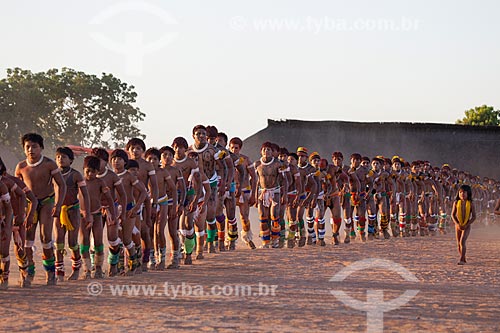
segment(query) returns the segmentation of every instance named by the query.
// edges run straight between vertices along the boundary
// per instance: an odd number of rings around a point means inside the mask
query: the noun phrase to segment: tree
[[[494,107],[485,105],[481,105],[483,106],[476,107],[472,109],[465,111],[465,117],[456,121],[456,124],[470,125],[483,126],[498,126],[500,123],[500,110],[494,110]]]
[[[134,87],[122,82],[111,74],[103,73],[101,77],[65,68],[60,71],[56,69],[51,69],[46,72],[34,73],[19,68],[7,69],[7,77],[0,81],[0,128],[5,129],[0,132],[0,140],[7,145],[18,147],[21,135],[27,132],[36,132],[42,135],[46,140],[48,145],[54,146],[72,144],[92,147],[97,145],[107,147],[121,145],[131,137],[140,137],[144,138],[136,124],[144,119],[145,115],[134,105],[137,95],[134,91]]]

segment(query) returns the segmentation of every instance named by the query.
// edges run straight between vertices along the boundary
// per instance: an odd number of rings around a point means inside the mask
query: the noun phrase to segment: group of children
[[[71,258],[71,272],[66,279],[103,278],[105,257],[104,230],[107,235],[107,276],[138,274],[149,269],[178,269],[181,263],[191,265],[193,258],[203,260],[205,251],[210,253],[234,250],[239,236],[248,247],[255,249],[249,216],[251,206],[257,206],[260,223],[260,236],[263,248],[300,247],[307,245],[325,246],[325,211],[331,209],[332,244],[348,243],[357,238],[362,241],[378,238],[424,236],[447,232],[450,211],[455,227],[461,265],[466,263],[466,242],[473,221],[489,212],[500,213],[499,184],[493,180],[478,178],[445,165],[433,168],[428,161],[405,162],[400,156],[371,158],[352,153],[349,165],[344,165],[342,152],[333,152],[331,162],[301,146],[294,153],[267,141],[261,146],[261,158],[253,164],[241,151],[244,142],[236,137],[230,140],[213,126],[196,125],[193,129],[193,144],[189,146],[185,137],[175,137],[171,147],[148,148],[140,138],[131,138],[124,149],[110,151],[96,147],[84,158],[83,173],[73,168],[74,152],[68,147],[57,147],[55,161],[43,155],[44,141],[37,133],[27,133],[21,139],[26,158],[16,166],[15,175],[8,175],[6,167],[0,159],[0,224],[1,288],[7,288],[10,268],[10,247],[12,239],[19,268],[21,288],[30,286],[35,275],[35,263],[33,253],[36,230],[39,224],[43,266],[48,286],[65,279],[64,258],[69,247]],[[239,208],[242,231],[238,233],[235,207]],[[168,264],[166,260],[167,237],[165,228],[168,232],[171,251]],[[340,234],[342,221],[345,235],[341,241]]]

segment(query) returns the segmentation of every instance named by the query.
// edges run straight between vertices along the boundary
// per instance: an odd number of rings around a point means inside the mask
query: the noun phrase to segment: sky
[[[138,94],[137,105],[147,116],[138,126],[146,136],[147,146],[170,145],[174,137],[183,136],[192,141],[191,130],[196,124],[214,125],[230,137],[238,136],[243,139],[266,127],[268,119],[279,119],[454,123],[468,109],[485,104],[500,108],[500,19],[500,2],[493,0],[464,1],[450,0],[377,0],[340,1],[336,0],[239,0],[99,1],[10,1],[0,3],[0,43],[0,77],[5,77],[7,68],[19,67],[37,72],[53,68],[67,67],[93,74],[110,73],[133,86]]]

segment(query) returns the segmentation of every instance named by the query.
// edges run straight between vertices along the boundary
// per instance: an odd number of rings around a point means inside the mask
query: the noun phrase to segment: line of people
[[[175,138],[171,146],[147,149],[142,139],[130,139],[124,149],[116,149],[110,152],[103,148],[95,148],[84,158],[83,173],[73,168],[74,153],[69,147],[58,147],[54,160],[43,156],[44,140],[36,133],[25,134],[21,139],[26,158],[16,166],[15,175],[8,175],[6,167],[0,159],[0,222],[1,288],[7,288],[10,268],[10,245],[12,239],[19,270],[21,287],[30,287],[35,275],[34,244],[38,224],[42,249],[42,262],[48,286],[65,279],[64,257],[69,247],[71,258],[71,272],[66,279],[103,278],[105,256],[104,231],[108,239],[107,276],[139,274],[148,270],[175,269],[204,258],[203,254],[235,250],[238,237],[250,248],[256,248],[249,220],[250,207],[257,206],[260,223],[260,236],[263,248],[302,247],[306,245],[326,246],[325,211],[331,209],[332,244],[348,243],[357,238],[361,241],[379,238],[423,236],[446,232],[450,218],[458,225],[464,224],[459,240],[460,262],[465,262],[465,240],[468,235],[467,228],[476,216],[482,217],[489,210],[499,211],[498,196],[499,183],[489,179],[483,180],[445,165],[433,168],[428,161],[407,162],[397,155],[390,159],[380,156],[371,158],[352,153],[349,165],[344,165],[342,152],[334,152],[330,163],[315,152],[299,146],[295,153],[266,141],[261,148],[261,158],[253,163],[241,151],[244,142],[236,137],[230,140],[213,126],[196,125],[192,132],[194,142],[191,146],[183,136]],[[475,205],[457,205],[452,198],[466,191],[470,200],[474,195]],[[239,234],[236,216],[236,206],[239,210],[242,229]],[[167,232],[171,250],[167,263]],[[341,240],[340,232],[343,221],[345,234]],[[470,186],[469,193],[461,187]]]

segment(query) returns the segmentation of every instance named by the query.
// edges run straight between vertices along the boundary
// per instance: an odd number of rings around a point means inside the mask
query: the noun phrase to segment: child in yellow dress
[[[457,196],[452,209],[452,218],[455,224],[457,244],[460,255],[460,260],[457,265],[464,265],[466,262],[466,241],[470,233],[471,225],[476,220],[476,215],[474,205],[472,199],[472,188],[468,185],[462,185],[459,189]]]

